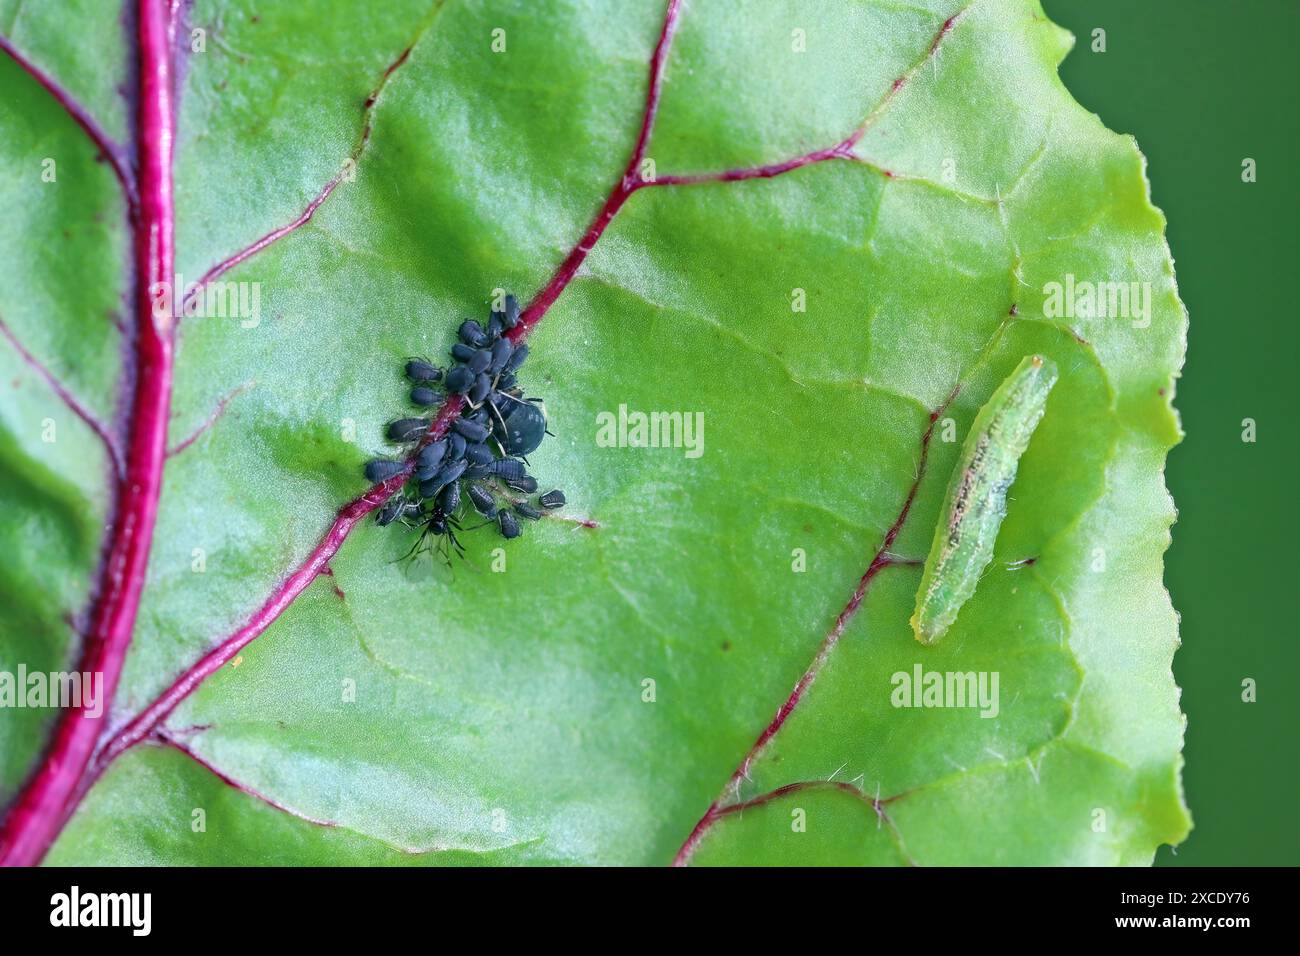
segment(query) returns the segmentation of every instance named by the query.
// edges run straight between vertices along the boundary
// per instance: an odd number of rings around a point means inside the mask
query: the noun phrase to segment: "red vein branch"
[[[924,474],[935,422],[955,397],[960,387],[960,381],[937,410],[932,412],[921,440],[921,448],[916,475],[894,522],[888,530],[849,600],[824,638],[813,660],[767,726],[760,733],[722,790],[694,826],[672,861],[673,866],[685,865],[711,826],[736,803],[725,803],[728,793],[737,794],[755,759],[784,725],[820,672],[850,621],[859,608],[874,578],[883,568],[901,562],[889,553],[909,514]],[[903,74],[894,80],[884,96],[852,134],[835,146],[815,151],[779,164],[692,176],[661,177],[656,185],[687,185],[706,182],[721,182],[770,177],[817,162],[839,158],[856,159],[853,149],[918,71],[938,55],[943,41],[973,4],[974,0],[943,22],[924,54]]]
[[[47,91],[82,130],[109,164],[123,191],[128,205],[133,215],[137,204],[137,190],[135,177],[122,146],[114,141],[70,92],[65,89],[18,50],[8,38],[0,35],[0,49]]]
[[[124,466],[118,440],[101,420],[92,412],[45,366],[24,346],[4,320],[0,316],[0,332],[9,342],[23,360],[38,376],[42,378],[62,402],[95,433],[104,446],[110,458],[115,476],[119,481],[123,475]]]
[[[883,808],[890,801],[871,798],[859,787],[847,781],[821,780],[812,780],[787,784],[747,800],[729,804],[718,811],[717,817],[729,815],[766,804],[795,793],[825,791],[842,792],[867,805],[879,816],[883,816]]]
[[[104,698],[113,699],[130,642],[144,582],[161,486],[171,389],[172,349],[169,318],[155,315],[148,287],[169,280],[173,265],[172,151],[174,146],[173,39],[175,8],[166,0],[138,0],[138,42],[140,86],[138,121],[140,193],[133,245],[137,278],[136,300],[135,383],[131,400],[125,476],[78,670],[102,673]],[[44,759],[19,794],[0,827],[0,865],[32,865],[39,862],[63,826],[103,728],[102,717],[91,716],[84,705],[63,710]]]
[[[408,470],[374,487],[342,509],[325,536],[303,563],[281,582],[263,605],[238,629],[220,642],[176,679],[165,691],[113,736],[97,758],[92,773],[95,777],[122,752],[152,735],[177,706],[263,632],[322,573],[357,523],[401,488],[409,474]]]
[[[647,182],[646,186],[677,186],[741,181],[762,178],[772,178],[812,164],[834,159],[854,159],[852,148],[859,134],[855,134],[834,146],[814,151],[779,163],[700,174],[666,175]]]
[[[187,743],[172,734],[161,731],[154,736],[159,742],[180,752],[216,777],[224,784],[267,805],[276,810],[311,824],[328,828],[336,828],[340,825],[334,821],[316,818],[296,810],[231,776],[205,758]]]
[[[347,177],[350,170],[354,170],[372,135],[374,107],[391,77],[407,60],[413,48],[414,43],[404,49],[395,60],[386,67],[377,85],[365,100],[362,108],[364,120],[360,135],[347,160],[308,203],[300,214],[290,222],[271,231],[214,265],[184,294],[183,314],[192,309],[202,291],[213,281],[226,272],[252,257],[309,222],[317,211]]]
[[[970,8],[969,4],[943,22],[926,51],[908,70],[893,80],[885,94],[857,128],[847,137],[835,145],[819,149],[776,163],[704,173],[660,176],[640,184],[646,186],[678,186],[742,181],[763,178],[772,178],[812,164],[839,159],[863,161],[855,152],[856,146],[887,109],[900,92],[924,66],[933,61],[939,53],[943,41]],[[894,178],[896,174],[887,169],[876,167],[885,177]]]
[[[527,336],[573,279],[589,254],[619,211],[634,192],[648,183],[640,176],[640,167],[644,159],[659,107],[666,61],[680,16],[681,0],[669,0],[661,30],[650,64],[646,102],[634,147],[622,175],[598,211],[587,230],[561,263],[550,280],[522,311],[520,324],[508,335],[516,343]]]
[[[181,453],[191,445],[217,421],[225,411],[229,403],[236,397],[249,389],[253,386],[253,382],[249,381],[235,388],[220,398],[205,420],[188,436],[168,451],[168,457],[173,457]]]
[[[784,700],[767,726],[763,729],[725,785],[719,797],[715,799],[692,829],[673,860],[674,867],[685,865],[711,826],[736,803],[727,803],[728,794],[737,794],[754,761],[785,724],[824,667],[831,653],[860,607],[874,578],[886,567],[899,563],[889,552],[905,524],[925,474],[931,440],[935,424],[955,397],[958,389],[954,388],[938,409],[932,412],[920,441],[920,452],[914,480],[910,485],[894,521],[888,529],[847,603],[837,616],[818,649],[811,663],[798,680],[789,696]]]

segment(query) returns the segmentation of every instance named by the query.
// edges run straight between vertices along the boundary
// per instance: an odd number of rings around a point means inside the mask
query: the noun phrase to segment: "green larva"
[[[1006,492],[1015,479],[1018,463],[1044,413],[1047,397],[1057,380],[1057,368],[1047,357],[1027,355],[978,413],[964,444],[945,496],[943,510],[925,565],[911,624],[917,640],[928,645],[935,643],[951,627],[964,603],[972,596],[983,572],[992,559],[995,540],[1006,513]]]

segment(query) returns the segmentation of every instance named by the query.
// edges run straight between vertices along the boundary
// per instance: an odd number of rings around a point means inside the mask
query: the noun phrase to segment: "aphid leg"
[[[405,554],[389,563],[397,563],[408,560],[414,561],[422,551],[427,549],[421,548],[429,532],[426,525],[411,547]]]

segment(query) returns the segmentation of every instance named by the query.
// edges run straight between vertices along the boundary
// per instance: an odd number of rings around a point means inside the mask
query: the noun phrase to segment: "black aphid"
[[[405,462],[383,459],[375,459],[368,462],[365,467],[365,475],[368,480],[374,483],[386,481],[401,472],[405,466]]]
[[[467,466],[463,460],[450,462],[442,467],[439,471],[430,478],[420,482],[419,491],[421,498],[431,498],[438,494],[444,487],[460,478]]]
[[[541,511],[526,502],[516,502],[514,505],[515,512],[521,517],[534,521],[538,520],[544,515]]]
[[[487,335],[479,323],[471,319],[467,319],[460,326],[458,330],[458,336],[464,344],[477,348],[482,348],[488,344],[488,339]]]
[[[422,418],[407,418],[397,420],[390,423],[387,428],[387,436],[391,441],[401,443],[413,441],[421,437],[427,431],[428,421]]]
[[[537,480],[531,476],[525,475],[517,479],[510,479],[506,480],[506,484],[513,489],[527,494],[531,494],[537,490],[538,484]]]
[[[539,503],[546,509],[556,509],[566,505],[566,499],[562,490],[558,489],[554,489],[545,493],[538,498]]]
[[[450,368],[445,377],[445,383],[448,390],[455,394],[464,394],[469,391],[475,381],[475,375],[466,366],[461,365]]]
[[[505,510],[500,510],[497,516],[499,524],[500,532],[505,539],[512,539],[518,537],[521,533],[521,529],[519,524],[513,514]]]
[[[494,457],[492,451],[487,445],[479,443],[466,445],[465,458],[470,465],[485,465],[491,462]]]
[[[459,482],[453,480],[440,493],[438,501],[439,508],[446,514],[454,514],[459,507],[461,500],[461,490]]]
[[[477,349],[466,363],[472,372],[477,375],[487,370],[491,364],[493,356],[491,351],[487,349]]]
[[[410,396],[411,402],[416,405],[426,407],[439,404],[444,400],[445,396],[443,393],[427,386],[417,386],[411,389]]]
[[[470,441],[477,443],[485,441],[489,434],[489,430],[486,426],[461,417],[452,423],[452,429]]]
[[[441,460],[424,466],[418,465],[415,470],[415,477],[417,481],[422,482],[430,479],[436,475],[442,466]]]
[[[496,459],[488,466],[491,473],[496,475],[507,481],[516,480],[523,477],[526,473],[523,463],[513,458]]]
[[[523,365],[527,358],[529,353],[529,348],[527,344],[522,344],[516,347],[503,367],[501,371],[507,374],[515,372]],[[508,389],[509,385],[500,386]]]
[[[475,405],[480,405],[491,392],[492,388],[491,381],[486,373],[480,373],[468,393],[468,398],[471,403]]]
[[[487,477],[493,473],[489,464],[487,465],[470,465],[466,470],[462,477],[466,479],[477,479]]]
[[[431,536],[437,539],[436,549],[449,563],[451,550],[463,556],[464,550],[457,537],[460,526],[454,515],[450,515],[436,507],[433,511],[427,513],[420,536],[407,554],[410,557],[427,550],[434,550],[426,543]]]
[[[488,334],[489,340],[494,342],[501,336],[503,329],[503,315],[494,311],[489,317],[488,330]]]
[[[499,507],[495,498],[490,491],[478,484],[468,484],[467,489],[468,496],[476,511],[488,518],[495,516]]]
[[[505,296],[503,322],[506,329],[514,329],[517,325],[519,321],[520,313],[518,302],[516,298],[512,293]]]
[[[453,358],[459,362],[469,362],[477,350],[475,347],[462,343],[457,343],[452,346],[450,352]]]
[[[406,362],[405,373],[408,378],[415,382],[435,382],[441,379],[442,373],[441,369],[424,360],[413,359]]]
[[[433,442],[421,449],[416,458],[417,469],[437,468],[447,454],[448,444],[448,439],[442,439]]]
[[[385,526],[400,518],[405,522],[417,520],[422,516],[422,506],[420,502],[411,500],[398,493],[388,500],[376,513],[376,523],[381,526]]]
[[[512,343],[508,339],[502,338],[494,342],[491,349],[489,372],[495,376],[503,370],[511,357],[514,350]]]
[[[406,503],[402,497],[395,495],[386,502],[376,513],[376,523],[381,526],[385,526],[393,522],[403,513]]]

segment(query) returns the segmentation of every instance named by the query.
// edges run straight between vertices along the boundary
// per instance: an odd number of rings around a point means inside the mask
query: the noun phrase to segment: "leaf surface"
[[[596,529],[548,518],[507,544],[487,530],[465,534],[469,557],[450,574],[406,569],[407,532],[359,523],[322,574],[264,632],[166,717],[170,746],[148,739],[110,762],[47,859],[99,863],[1142,863],[1189,828],[1178,784],[1183,723],[1169,667],[1178,629],[1161,577],[1173,507],[1163,484],[1163,458],[1180,433],[1171,405],[1187,324],[1138,148],[1074,103],[1055,75],[1070,38],[1023,0],[827,3],[685,3],[664,64],[662,96],[646,155],[661,183],[632,193],[532,335],[522,383],[547,402],[552,430],[530,469]],[[171,444],[191,443],[168,461],[147,583],[114,712],[129,718],[244,622],[319,543],[339,506],[365,492],[361,462],[384,453],[383,423],[404,412],[403,359],[444,353],[461,318],[483,315],[493,288],[529,297],[545,287],[617,183],[637,140],[664,3],[390,3],[380,18],[325,0],[272,9],[233,0],[197,0],[185,25],[206,30],[206,51],[185,56],[176,161],[177,267],[188,283],[322,201],[305,222],[221,275],[221,281],[258,284],[259,317],[181,320]],[[128,237],[113,174],[43,89],[1,57],[0,82],[19,93],[0,110],[7,202],[22,227],[6,231],[0,313],[28,350],[111,421],[121,373],[110,314],[125,292]],[[24,516],[5,541],[0,660],[69,667],[77,642],[66,622],[90,597],[109,485],[107,455],[17,351],[0,349],[7,384],[0,438],[6,505]],[[973,414],[1025,354],[1049,354],[1062,372],[1012,490],[994,561],[952,630],[932,649],[916,644],[907,623],[945,485]],[[1045,289],[1066,278],[1150,284],[1150,321],[1048,317]],[[703,451],[603,446],[598,417],[622,408],[703,415]],[[998,710],[894,707],[894,674],[924,671],[998,674]],[[12,794],[39,756],[50,713],[0,709],[0,794]],[[14,33],[80,96],[76,58],[36,22]],[[106,65],[126,62],[111,27],[86,40]],[[62,157],[58,185],[40,186],[40,156]],[[124,106],[86,97],[114,131]],[[58,442],[41,442],[40,419],[62,416]],[[849,155],[820,156],[860,130]]]

